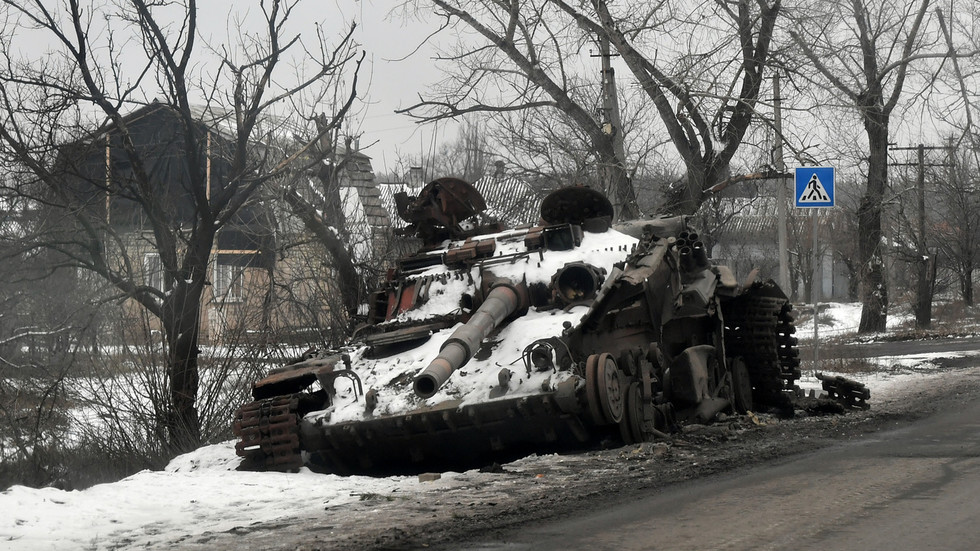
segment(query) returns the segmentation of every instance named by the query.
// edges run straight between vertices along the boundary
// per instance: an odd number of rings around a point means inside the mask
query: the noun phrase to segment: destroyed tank
[[[686,422],[708,422],[721,412],[792,411],[790,396],[800,375],[791,303],[773,281],[737,281],[730,268],[712,263],[701,240],[684,217],[666,217],[611,226],[613,207],[603,195],[585,187],[564,187],[543,200],[539,225],[507,229],[477,222],[486,205],[473,187],[461,180],[445,178],[428,183],[415,198],[397,196],[398,211],[424,245],[417,253],[401,258],[390,272],[386,287],[372,298],[367,324],[357,330],[351,342],[338,350],[314,352],[253,385],[254,400],[235,413],[236,448],[245,469],[293,470],[302,466],[339,474],[384,474],[467,469],[537,453],[582,449],[613,441],[634,443],[665,435]]]

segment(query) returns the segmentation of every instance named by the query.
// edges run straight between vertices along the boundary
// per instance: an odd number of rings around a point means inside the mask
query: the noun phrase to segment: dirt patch
[[[937,373],[883,396],[872,396],[872,410],[829,416],[800,416],[786,420],[769,415],[734,416],[713,425],[688,427],[670,440],[576,454],[533,456],[486,472],[446,473],[438,480],[421,484],[421,491],[403,494],[362,494],[357,502],[325,511],[314,518],[281,519],[274,524],[257,524],[231,533],[209,534],[180,541],[182,548],[289,549],[315,550],[350,549],[405,550],[412,549],[456,549],[461,543],[474,538],[493,538],[543,519],[570,516],[614,502],[620,502],[656,488],[694,478],[751,467],[902,426],[929,414],[980,397],[980,369],[940,369]]]

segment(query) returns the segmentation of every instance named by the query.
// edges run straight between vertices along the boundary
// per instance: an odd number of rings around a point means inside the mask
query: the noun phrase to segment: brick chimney
[[[496,160],[494,163],[495,168],[494,171],[494,179],[501,179],[504,175],[505,161],[501,160]]]
[[[422,187],[423,183],[423,168],[420,166],[412,166],[409,170],[407,181],[408,186],[413,189],[418,189]]]

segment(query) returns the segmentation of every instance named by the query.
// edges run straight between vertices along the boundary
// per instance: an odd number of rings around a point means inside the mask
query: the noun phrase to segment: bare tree
[[[318,26],[314,43],[304,43],[304,36],[283,34],[296,3],[274,0],[260,3],[261,23],[255,30],[240,21],[230,22],[228,45],[204,45],[198,31],[198,10],[195,0],[166,3],[132,0],[91,8],[72,0],[53,6],[46,2],[4,2],[0,78],[0,140],[6,165],[25,167],[34,180],[10,192],[30,196],[58,217],[24,238],[25,247],[57,251],[64,266],[93,272],[115,287],[118,297],[134,301],[160,323],[164,337],[168,389],[165,434],[171,451],[194,448],[202,440],[198,408],[200,323],[204,290],[209,285],[208,268],[219,231],[240,221],[240,216],[256,199],[257,189],[308,157],[315,139],[290,151],[258,147],[283,130],[279,121],[307,90],[336,86],[335,78],[351,69],[350,33],[330,47]],[[129,114],[136,108],[163,110],[175,123],[171,133],[139,135],[140,121]],[[162,268],[162,284],[157,287],[144,279],[141,260],[131,254],[133,236],[156,252]],[[124,233],[110,215],[117,201],[126,202],[142,231]],[[171,175],[159,172],[160,139],[166,138],[179,168]],[[16,40],[23,36],[44,37],[50,48],[26,48]],[[354,79],[339,112],[330,116],[329,121],[341,120],[355,93]],[[291,73],[290,60],[313,68],[305,73]]]
[[[465,120],[455,140],[444,144],[440,147],[436,156],[438,161],[433,168],[433,174],[457,177],[469,182],[475,182],[492,170],[494,153],[491,146],[488,142],[488,135],[479,119],[473,120]]]
[[[974,305],[974,286],[973,273],[980,263],[980,199],[977,195],[980,184],[976,175],[977,167],[972,153],[967,151],[950,153],[946,176],[935,179],[938,208],[939,212],[934,227],[937,234],[936,243],[942,252],[946,262],[952,269],[959,284],[960,297],[968,307]]]
[[[883,331],[886,326],[888,294],[884,272],[882,244],[882,204],[888,180],[888,148],[890,119],[904,92],[913,63],[922,59],[946,57],[947,50],[936,45],[934,36],[925,35],[925,20],[930,4],[929,0],[866,2],[862,0],[840,0],[830,6],[825,2],[799,7],[791,33],[794,41],[828,86],[859,112],[868,141],[867,184],[858,211],[859,261],[861,265],[861,290],[863,307],[859,330],[863,332]]]
[[[602,172],[596,170],[595,156],[589,144],[590,140],[574,121],[563,113],[551,110],[531,109],[531,110],[492,114],[487,117],[485,131],[494,150],[506,159],[512,173],[527,181],[540,191],[553,190],[566,185],[587,185],[596,189],[604,189]],[[639,213],[649,213],[655,211],[659,204],[661,186],[651,183],[651,173],[657,171],[674,172],[674,167],[667,167],[660,151],[665,142],[650,131],[652,108],[644,95],[637,89],[628,87],[618,94],[621,113],[621,125],[625,150],[630,152],[626,166]],[[581,87],[578,91],[588,104],[598,104],[600,100],[589,87]],[[678,179],[670,176],[671,182]]]
[[[353,147],[354,137],[347,137],[344,146],[336,146],[339,133],[327,131],[320,141],[320,148],[313,156],[324,161],[314,170],[302,167],[285,177],[285,184],[280,186],[283,191],[282,195],[292,214],[300,220],[303,225],[330,257],[338,283],[336,291],[341,300],[339,305],[349,321],[354,320],[359,304],[364,300],[363,280],[355,264],[355,256],[350,246],[351,235],[344,211],[344,203],[341,188],[345,181],[344,175],[358,153]],[[335,121],[325,128],[335,129],[337,125]],[[325,127],[321,121],[321,128]]]
[[[706,189],[729,177],[731,162],[753,120],[769,57],[776,22],[781,9],[781,1],[704,2],[695,4],[664,2],[638,9],[636,5],[625,5],[614,11],[606,0],[593,0],[593,17],[561,0],[555,1],[584,27],[607,36],[655,107],[675,149],[685,163],[687,174],[684,184],[673,189],[662,211],[689,214],[697,210],[704,198]],[[682,44],[682,48],[671,50],[668,43]]]
[[[506,151],[510,160],[518,167],[522,177],[535,184],[536,189],[551,190],[570,184],[587,185],[596,189],[605,189],[595,168],[595,159],[590,146],[588,137],[572,120],[560,113],[554,113],[541,110],[529,110],[524,112],[501,113],[494,116],[488,132],[500,151]]]
[[[66,433],[66,419],[64,405],[67,400],[65,378],[74,363],[73,335],[81,334],[86,319],[91,320],[91,312],[80,312],[74,295],[64,293],[64,278],[46,278],[46,264],[40,255],[9,254],[15,246],[7,231],[2,231],[0,242],[0,326],[0,457],[0,488],[16,483],[38,486],[52,483],[63,474],[61,466],[51,464],[51,453]],[[20,225],[24,219],[3,217],[3,226]]]
[[[389,179],[393,181],[404,179],[411,174],[412,167],[423,167],[422,179],[433,179],[439,177],[455,177],[471,183],[479,179],[492,170],[495,159],[510,158],[512,153],[508,151],[506,156],[499,154],[495,145],[491,143],[490,122],[486,114],[475,114],[462,117],[458,131],[455,137],[439,145],[431,153],[402,153],[396,159]]]
[[[858,261],[858,234],[856,210],[857,210],[858,198],[843,191],[847,189],[858,189],[857,185],[848,185],[848,181],[841,181],[835,200],[838,206],[843,212],[838,215],[831,216],[829,222],[829,235],[835,236],[834,247],[834,260],[843,266],[847,274],[847,299],[853,302],[859,300],[860,274],[860,265]]]
[[[977,112],[980,101],[977,96],[977,80],[980,75],[977,64],[980,59],[980,39],[974,31],[973,26],[980,15],[980,7],[974,2],[969,2],[964,6],[959,5],[947,16],[938,6],[935,11],[949,56],[949,62],[938,75],[941,80],[947,83],[950,94],[942,94],[929,105],[934,117],[958,130],[960,135],[946,145],[960,147],[967,144],[972,155],[972,162],[980,166],[980,132],[977,127]]]
[[[727,2],[631,4],[614,9],[606,2],[574,3],[561,0],[511,1],[474,0],[466,2],[433,1],[438,13],[446,17],[447,28],[458,22],[480,34],[484,42],[463,44],[442,58],[457,67],[430,97],[405,110],[429,121],[476,111],[504,114],[551,108],[561,114],[549,117],[553,128],[565,121],[573,126],[600,167],[615,167],[610,194],[627,218],[637,213],[629,166],[623,154],[616,155],[615,138],[630,126],[625,122],[615,129],[591,113],[604,104],[583,92],[600,88],[579,74],[571,56],[592,43],[603,56],[606,41],[623,60],[648,99],[652,103],[687,171],[684,184],[671,189],[662,212],[695,213],[707,188],[727,177],[732,159],[753,119],[780,2]],[[525,138],[547,142],[550,132]],[[503,91],[500,100],[490,94]]]
[[[980,211],[977,197],[978,185],[976,172],[980,164],[980,131],[978,127],[978,68],[980,41],[972,27],[980,13],[980,7],[973,1],[963,6],[958,5],[946,15],[938,6],[936,12],[944,42],[950,55],[949,62],[939,74],[941,80],[947,83],[951,94],[944,94],[929,103],[934,118],[948,124],[958,131],[946,141],[948,155],[946,177],[937,179],[940,212],[937,222],[938,245],[942,251],[947,265],[951,266],[959,285],[961,297],[967,306],[974,305],[974,289],[973,272],[980,262]],[[972,56],[962,59],[958,52],[973,52]]]
[[[455,49],[439,58],[454,65],[445,81],[432,90],[430,96],[401,111],[426,122],[457,117],[470,113],[506,114],[536,109],[549,109],[561,113],[564,120],[570,121],[583,136],[596,166],[603,168],[606,175],[603,187],[610,193],[620,218],[635,218],[638,214],[625,158],[616,151],[616,133],[624,131],[608,125],[582,94],[582,88],[598,89],[598,67],[591,83],[583,80],[567,58],[583,45],[594,43],[595,36],[584,35],[573,20],[561,14],[549,1],[499,2],[492,0],[475,0],[459,2],[434,0],[432,4],[437,14],[445,19],[444,29],[470,29],[481,37],[478,43],[459,42]]]

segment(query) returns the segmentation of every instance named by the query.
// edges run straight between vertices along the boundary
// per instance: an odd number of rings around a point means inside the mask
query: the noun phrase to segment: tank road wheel
[[[599,393],[600,404],[606,421],[611,424],[619,423],[623,419],[625,394],[622,387],[622,379],[617,365],[611,354],[605,353],[600,355],[597,362],[598,376],[597,380]]]
[[[643,429],[644,417],[644,411],[642,397],[638,383],[635,382],[630,384],[626,391],[624,404],[625,408],[623,417],[619,424],[621,435],[625,444],[632,444],[642,442],[646,439]]]
[[[590,414],[594,422],[598,424],[615,424],[620,422],[623,417],[624,405],[624,393],[622,387],[622,377],[617,365],[609,353],[588,356],[585,369],[587,398]]]
[[[585,368],[586,388],[587,401],[591,417],[596,424],[603,424],[604,418],[601,412],[599,397],[598,370],[598,365],[599,355],[590,355],[587,359]]]
[[[748,369],[741,357],[729,358],[729,367],[732,378],[732,383],[733,405],[736,412],[742,414],[752,410],[754,406],[752,397],[753,389]]]

